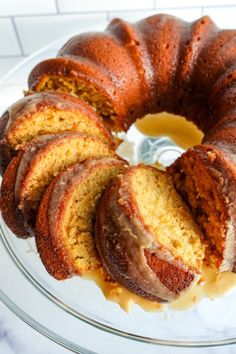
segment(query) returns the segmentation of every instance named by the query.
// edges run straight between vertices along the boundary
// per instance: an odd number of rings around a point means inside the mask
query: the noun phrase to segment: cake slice
[[[1,191],[1,196],[2,214],[5,221],[15,234],[20,237],[26,237],[30,235],[30,230],[27,225],[34,227],[36,212],[41,198],[45,190],[52,180],[57,174],[76,162],[80,162],[90,157],[109,156],[114,156],[115,152],[100,140],[91,136],[74,132],[66,132],[61,134],[49,135],[43,135],[30,141],[19,154],[9,165],[3,177],[3,181]],[[26,223],[22,223],[22,216],[19,220],[18,209],[22,214]],[[18,213],[11,213],[15,210]],[[17,229],[14,225],[17,224]],[[21,227],[21,232],[18,231]]]
[[[173,176],[175,187],[188,205],[196,220],[203,231],[206,245],[206,262],[211,266],[216,266],[220,272],[236,272],[236,259],[235,236],[236,215],[235,200],[236,186],[235,182],[236,176],[234,155],[235,143],[223,143],[218,141],[215,134],[216,141],[211,145],[198,145],[190,149],[179,158],[175,162],[169,169]],[[228,147],[232,153],[232,157],[227,151]]]
[[[105,187],[114,179],[116,175],[124,172],[126,166],[124,160],[113,158],[99,158],[95,159],[89,159],[80,164],[77,164],[69,168],[54,179],[48,188],[40,204],[38,211],[35,230],[36,232],[36,242],[37,248],[43,263],[50,274],[59,280],[65,279],[73,275],[82,275],[90,270],[95,269],[101,265],[95,248],[94,237],[94,226],[96,209],[98,201]]]
[[[170,302],[177,298],[180,294],[198,281],[201,275],[201,267],[204,254],[204,247],[201,242],[201,231],[195,223],[189,210],[174,188],[171,176],[165,172],[157,170],[149,166],[139,165],[130,168],[105,191],[98,207],[96,223],[96,240],[97,248],[106,271],[116,281],[133,292],[151,301]]]
[[[111,135],[106,128],[91,106],[81,99],[73,97],[65,93],[53,92],[43,92],[30,95],[18,101],[6,110],[0,121],[0,168],[3,173],[11,158],[20,147],[25,143],[40,135],[47,134],[54,134],[66,131],[74,131],[84,133],[95,136],[111,147],[113,147],[113,143]]]

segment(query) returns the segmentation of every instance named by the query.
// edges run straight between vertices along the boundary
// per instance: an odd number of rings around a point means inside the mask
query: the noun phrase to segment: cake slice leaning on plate
[[[1,118],[0,123],[0,172],[3,173],[11,159],[22,146],[34,138],[41,135],[48,134],[56,134],[65,131],[71,131],[89,134],[98,138],[111,147],[114,147],[112,137],[92,107],[81,99],[69,95],[65,93],[53,92],[41,92],[25,97],[11,105],[5,112]]]
[[[25,238],[31,235],[31,230],[34,226],[37,209],[40,201],[47,187],[57,174],[73,164],[81,162],[90,157],[111,156],[115,156],[114,151],[101,141],[95,137],[74,132],[66,132],[59,134],[43,135],[30,141],[10,163],[4,175],[1,190],[1,198],[2,214],[5,221],[8,226],[17,236]]]
[[[60,281],[73,275],[82,275],[90,270],[95,269],[101,265],[100,260],[95,249],[94,234],[94,228],[96,209],[99,199],[106,186],[114,179],[117,174],[122,174],[127,167],[126,163],[123,160],[115,158],[99,158],[95,159],[89,159],[80,164],[70,167],[55,178],[50,185],[45,193],[38,210],[36,225],[36,242],[37,248],[43,263],[50,274]]]
[[[96,222],[96,243],[104,268],[113,279],[131,291],[151,301],[164,302],[171,302],[201,278],[201,268],[204,255],[204,246],[201,242],[201,232],[184,202],[175,190],[171,176],[167,173],[149,166],[139,165],[130,168],[121,176],[106,190],[99,204]]]

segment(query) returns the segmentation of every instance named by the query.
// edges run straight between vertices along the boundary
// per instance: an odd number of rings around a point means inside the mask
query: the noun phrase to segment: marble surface
[[[71,352],[60,346],[49,340],[31,328],[10,311],[5,305],[0,302],[0,353],[3,354],[66,354]]]
[[[72,352],[62,347],[43,336],[31,328],[10,311],[7,307],[0,302],[0,353],[3,354],[68,354]],[[153,349],[153,354],[225,354],[236,354],[236,345],[226,347],[206,348],[187,349],[181,348],[158,347],[154,346]]]

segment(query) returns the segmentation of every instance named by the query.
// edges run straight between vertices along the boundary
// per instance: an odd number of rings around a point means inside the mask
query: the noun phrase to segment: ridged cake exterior
[[[234,194],[233,187],[236,183],[235,174],[235,127],[236,117],[235,113],[236,45],[236,30],[220,30],[209,17],[205,16],[196,21],[189,23],[168,15],[161,14],[146,18],[134,24],[130,24],[120,19],[113,20],[104,32],[81,34],[68,41],[59,52],[57,58],[39,63],[33,70],[29,78],[29,88],[34,91],[49,90],[64,91],[88,101],[104,119],[104,123],[116,130],[127,130],[134,121],[147,113],[168,112],[181,115],[192,121],[204,132],[205,136],[200,149],[190,150],[169,172],[186,175],[190,160],[208,162],[202,167],[209,179],[213,178],[209,186],[209,193],[214,180],[212,173],[207,172],[214,169],[214,175],[219,174],[222,185],[218,193],[221,197],[222,202],[218,210],[212,211],[215,216],[219,211],[225,215],[219,236],[214,235],[211,245],[213,253],[217,253],[215,242],[218,236],[221,241],[221,249],[234,261],[224,263],[222,257],[215,260],[218,265],[223,264],[221,270],[232,270],[236,261],[235,256],[229,245],[235,242],[234,214],[232,204],[225,196]],[[195,214],[200,213],[199,222],[203,229],[207,230],[206,241],[209,242],[214,228],[215,219],[204,203],[199,206],[199,198],[203,192],[200,179],[198,190],[202,192],[191,198],[185,194],[192,194],[189,188],[179,190]],[[220,164],[215,164],[209,156],[209,151],[211,156],[215,155]],[[183,158],[186,163],[186,168],[181,163]],[[190,185],[191,172],[188,180]],[[209,220],[211,224],[206,226]]]
[[[107,124],[111,125],[114,129],[127,130],[134,121],[145,114],[165,111],[183,115],[197,123],[202,128],[208,129],[214,119],[211,107],[205,94],[211,91],[217,78],[224,72],[220,66],[220,51],[224,53],[224,46],[229,47],[228,40],[232,40],[235,35],[234,31],[219,31],[210,18],[206,16],[190,24],[168,15],[155,15],[133,24],[115,18],[104,32],[82,34],[74,37],[65,44],[55,59],[50,59],[38,64],[33,70],[29,78],[29,88],[34,91],[49,90],[66,91],[79,96],[86,100],[96,108]],[[233,64],[233,52],[229,57]],[[209,76],[211,80],[204,80]],[[207,116],[207,121],[202,119]],[[206,90],[202,91],[202,85]]]

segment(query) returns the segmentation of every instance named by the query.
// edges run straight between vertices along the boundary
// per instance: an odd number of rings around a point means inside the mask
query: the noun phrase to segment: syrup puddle
[[[160,312],[167,308],[174,310],[186,310],[194,308],[203,298],[215,299],[224,295],[236,286],[236,274],[228,272],[218,273],[217,270],[203,265],[202,273],[203,272],[202,280],[195,286],[187,291],[172,303],[167,305],[149,301],[133,293],[116,283],[109,280],[102,268],[89,272],[82,278],[92,280],[99,286],[107,300],[117,303],[122,309],[128,313],[132,312],[132,306],[135,304],[139,305],[143,310],[150,312]]]
[[[113,302],[117,303],[125,312],[130,313],[134,304],[136,304],[146,311],[151,312],[155,312],[163,310],[164,308],[163,304],[158,303],[149,301],[131,292],[117,283],[111,281],[107,277],[102,267],[92,271],[88,273],[83,277],[86,279],[93,280],[99,287],[102,291],[106,299]]]
[[[236,286],[236,274],[228,272],[218,273],[217,270],[203,265],[202,273],[203,271],[203,281],[199,283],[194,287],[179,297],[176,301],[169,305],[169,308],[176,310],[184,310],[193,308],[195,306],[204,298],[214,299],[222,296],[228,292]]]
[[[147,136],[154,137],[167,136],[173,140],[180,148],[186,149],[195,145],[199,144],[202,140],[204,135],[192,122],[188,121],[183,117],[164,112],[157,114],[150,114],[139,120],[135,124],[136,128],[142,133]]]

